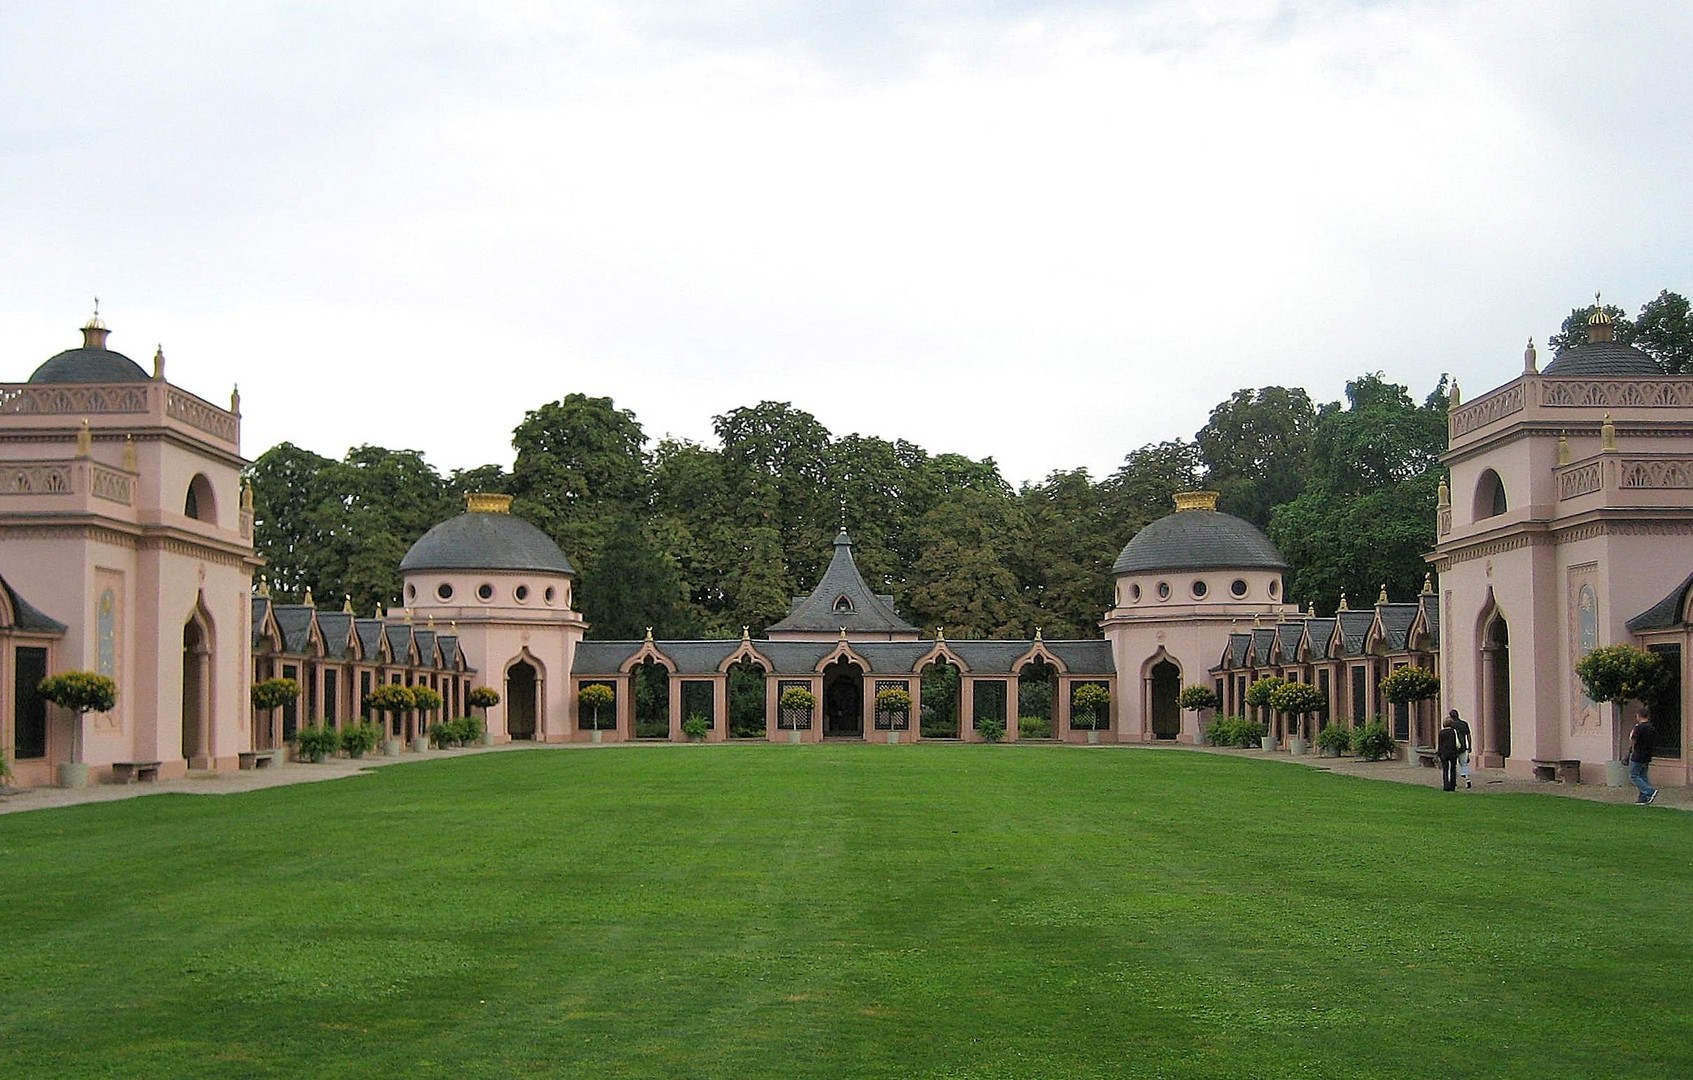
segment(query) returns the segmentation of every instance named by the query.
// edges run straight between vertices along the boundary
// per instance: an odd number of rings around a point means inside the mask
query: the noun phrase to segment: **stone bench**
[[[1413,755],[1419,766],[1433,768],[1438,766],[1437,750],[1433,747],[1411,747],[1408,752]]]
[[[1556,781],[1572,784],[1580,784],[1580,761],[1569,759],[1530,759],[1536,779],[1549,782]]]
[[[239,769],[244,770],[273,767],[276,763],[278,750],[256,750],[256,751],[239,752]]]
[[[113,762],[112,766],[113,782],[126,784],[138,781],[155,782],[159,779],[160,761],[137,761],[135,762]]]

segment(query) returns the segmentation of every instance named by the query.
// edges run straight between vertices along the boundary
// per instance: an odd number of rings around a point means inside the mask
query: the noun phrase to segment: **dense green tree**
[[[648,463],[644,452],[645,436],[633,412],[616,409],[611,399],[574,394],[526,413],[512,435],[516,456],[508,487],[514,498],[513,510],[548,533],[580,569],[592,566],[600,545],[624,517],[645,508],[648,496]]]
[[[674,563],[645,535],[634,515],[629,513],[617,525],[603,543],[591,569],[582,572],[577,604],[590,625],[589,636],[597,639],[620,640],[639,639],[650,626],[656,637],[687,638],[701,631]]]
[[[324,471],[335,462],[331,459],[298,447],[285,441],[264,452],[245,472],[254,492],[254,537],[256,552],[268,562],[264,572],[275,595],[289,599],[299,598],[308,587],[318,587],[319,569],[316,558],[322,537],[319,532],[325,516],[320,508],[325,502],[333,506],[338,502],[324,482]]]
[[[1402,386],[1389,383],[1377,372],[1347,383],[1348,408],[1328,404],[1320,412],[1313,443],[1312,477],[1305,493],[1275,510],[1268,533],[1291,565],[1285,596],[1294,602],[1315,603],[1320,611],[1332,611],[1343,591],[1354,601],[1371,603],[1384,583],[1393,599],[1404,600],[1417,593],[1427,569],[1422,557],[1435,542],[1435,514],[1439,477],[1438,458],[1445,445],[1446,379],[1418,407]]]
[[[1271,385],[1255,390],[1242,388],[1212,410],[1208,422],[1195,436],[1199,458],[1205,470],[1204,484],[1221,493],[1219,508],[1265,527],[1274,508],[1297,497],[1304,489],[1309,472],[1316,413],[1306,390]]]
[[[954,637],[1019,637],[1030,633],[1037,612],[1022,597],[1021,583],[1012,568],[1018,552],[1029,549],[1031,527],[1016,501],[967,487],[954,492],[924,515],[916,527],[922,553],[909,572],[915,586],[906,616],[921,627],[945,626]]]
[[[1654,358],[1667,374],[1693,373],[1693,316],[1688,299],[1664,289],[1658,297],[1644,305],[1634,323],[1628,342]]]
[[[1095,637],[1102,614],[1112,603],[1113,587],[1110,568],[1120,547],[1104,485],[1094,484],[1085,468],[1066,472],[1053,472],[1039,485],[1025,485],[1018,498],[1030,524],[1030,549],[1022,552],[1020,571],[1027,601],[1036,608],[1045,633],[1055,637]]]

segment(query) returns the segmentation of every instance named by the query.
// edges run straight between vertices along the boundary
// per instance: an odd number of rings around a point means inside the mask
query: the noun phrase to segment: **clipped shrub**
[[[779,712],[779,726],[794,730],[809,730],[812,722],[812,712],[816,703],[815,695],[806,687],[791,686],[781,692],[778,700]]]
[[[1390,703],[1403,704],[1431,699],[1439,695],[1441,681],[1433,671],[1415,666],[1408,666],[1397,669],[1382,679],[1379,689]]]
[[[90,712],[108,712],[114,707],[117,689],[115,682],[109,678],[90,671],[70,671],[44,678],[37,686],[37,692],[47,701],[82,714]]]
[[[683,722],[681,726],[684,735],[691,739],[702,739],[709,733],[712,727],[711,721],[702,714],[695,713],[687,717]]]
[[[1379,761],[1394,754],[1397,746],[1385,722],[1378,718],[1362,726],[1352,730],[1350,740],[1351,750],[1357,756],[1367,761]]]
[[[1222,716],[1214,719],[1206,732],[1206,738],[1214,747],[1258,748],[1264,733],[1264,727],[1260,722],[1241,716]]]
[[[1088,730],[1096,728],[1107,715],[1111,698],[1109,690],[1105,686],[1095,683],[1083,683],[1074,689],[1071,699],[1072,710],[1071,715],[1072,727]]]
[[[294,739],[299,756],[314,763],[320,762],[326,757],[333,754],[340,745],[341,733],[333,727],[312,725],[300,728],[295,732]]]
[[[365,708],[370,711],[387,713],[408,711],[417,707],[413,689],[397,683],[383,683],[374,687],[364,698]]]
[[[477,686],[470,691],[467,697],[467,702],[471,707],[480,708],[486,708],[497,706],[502,699],[498,691],[488,686]]]
[[[379,740],[380,735],[376,726],[368,721],[362,721],[345,726],[340,731],[339,747],[350,757],[357,759],[375,748]]]
[[[1271,692],[1271,707],[1277,711],[1298,718],[1300,733],[1305,730],[1305,717],[1314,712],[1324,711],[1327,707],[1327,699],[1315,685],[1302,682],[1284,682]]]
[[[1600,646],[1587,654],[1576,663],[1575,672],[1582,681],[1586,694],[1595,701],[1623,703],[1634,700],[1651,702],[1663,691],[1672,674],[1657,654],[1629,645]]]
[[[601,708],[612,705],[615,700],[615,693],[611,687],[599,682],[582,686],[578,693],[579,704],[590,711],[590,729],[599,731],[599,712]]]
[[[429,743],[432,748],[443,749],[453,745],[454,739],[454,734],[450,728],[448,723],[437,721],[430,724],[427,731]]]
[[[903,730],[908,727],[912,699],[910,693],[902,688],[889,688],[876,692],[875,699],[876,726],[881,729],[890,730]]]
[[[980,719],[975,725],[976,732],[986,741],[996,743],[1004,739],[1006,731],[1005,721],[999,717]]]
[[[484,720],[480,717],[468,715],[458,719],[463,738],[462,743],[467,745],[479,742],[482,738],[486,729]]]
[[[1025,716],[1019,718],[1019,737],[1025,739],[1046,739],[1051,738],[1053,733],[1052,722],[1049,718]]]
[[[415,706],[419,710],[427,712],[440,709],[444,702],[443,696],[436,691],[426,686],[414,686],[410,688]]]
[[[1182,688],[1177,697],[1177,707],[1186,710],[1198,710],[1214,708],[1219,704],[1217,696],[1213,688],[1205,685],[1192,685]]]
[[[1273,706],[1272,698],[1278,688],[1285,684],[1285,680],[1274,676],[1266,676],[1255,681],[1247,689],[1245,695],[1246,704],[1256,709],[1260,709]]]
[[[252,704],[255,709],[268,710],[284,706],[297,699],[300,693],[299,682],[290,678],[272,678],[253,684],[250,691]]]
[[[1352,737],[1352,730],[1340,722],[1331,722],[1318,732],[1315,742],[1320,751],[1338,755],[1350,749]]]

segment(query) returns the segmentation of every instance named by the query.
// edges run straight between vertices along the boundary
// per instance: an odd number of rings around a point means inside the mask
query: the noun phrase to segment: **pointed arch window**
[[[842,594],[837,597],[832,606],[832,611],[836,613],[847,614],[852,614],[855,610],[852,601],[847,595]]]

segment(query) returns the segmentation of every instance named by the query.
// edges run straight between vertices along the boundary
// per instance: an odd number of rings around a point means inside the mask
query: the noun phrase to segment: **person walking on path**
[[[1473,788],[1470,770],[1470,763],[1472,748],[1472,734],[1470,726],[1459,714],[1458,710],[1452,709],[1449,713],[1449,718],[1458,735],[1459,743],[1458,771],[1466,789]]]
[[[1643,708],[1638,721],[1631,732],[1627,757],[1630,779],[1639,791],[1638,804],[1649,804],[1655,800],[1658,792],[1650,783],[1647,773],[1655,748],[1655,729],[1651,722],[1649,709]]]
[[[1450,792],[1456,790],[1457,766],[1460,750],[1460,738],[1452,718],[1448,717],[1443,723],[1437,738],[1436,755],[1440,763],[1443,789]]]

